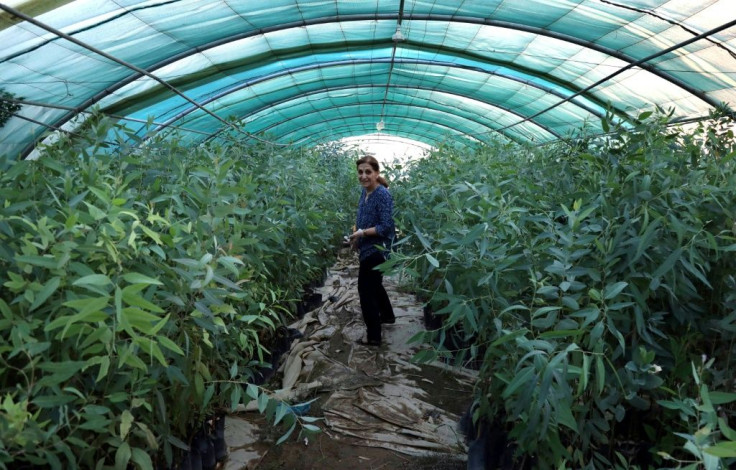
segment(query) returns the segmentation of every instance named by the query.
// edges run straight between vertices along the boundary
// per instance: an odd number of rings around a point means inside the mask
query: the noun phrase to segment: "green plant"
[[[22,105],[12,100],[16,97],[13,94],[8,92],[1,88],[0,89],[0,127],[1,129],[12,116],[14,114],[21,110]]]
[[[643,113],[632,127],[604,123],[612,133],[604,139],[582,137],[572,143],[535,149],[496,145],[470,151],[444,148],[409,169],[393,191],[398,209],[397,225],[407,234],[388,267],[413,279],[417,290],[444,321],[441,330],[420,333],[413,339],[433,345],[418,353],[417,360],[452,359],[459,364],[478,364],[477,419],[502,420],[520,454],[546,456],[540,468],[605,468],[656,465],[655,449],[666,451],[679,447],[666,414],[655,403],[692,379],[687,368],[695,351],[706,351],[721,366],[709,376],[712,386],[732,386],[734,325],[734,237],[736,170],[728,117],[718,118],[717,131],[688,134],[669,126],[667,113]]]
[[[685,432],[674,433],[684,440],[683,451],[676,454],[689,454],[689,458],[684,456],[678,458],[665,451],[658,452],[666,462],[675,462],[677,469],[695,470],[702,468],[709,470],[717,470],[731,468],[736,462],[736,432],[728,423],[729,414],[722,406],[736,401],[736,393],[710,391],[708,386],[703,381],[707,372],[712,368],[714,361],[703,356],[703,361],[697,366],[691,362],[694,383],[692,387],[681,387],[676,398],[668,400],[659,400],[658,403],[667,409],[677,412],[680,423],[685,425]],[[683,388],[696,389],[697,398],[682,396]]]
[[[0,468],[27,464],[66,468],[92,468],[100,466],[151,468],[156,464],[172,465],[194,430],[209,416],[265,396],[247,391],[275,329],[287,321],[305,283],[330,262],[341,235],[333,223],[346,223],[349,211],[340,205],[351,189],[335,186],[317,187],[316,181],[352,171],[346,159],[338,156],[328,161],[317,152],[278,151],[264,145],[183,147],[177,140],[151,140],[144,146],[126,145],[111,155],[109,142],[125,142],[132,135],[99,115],[87,120],[83,129],[44,149],[39,160],[11,162],[0,177],[0,339],[0,397],[0,433],[7,437],[0,448]],[[309,431],[308,421],[285,418]]]

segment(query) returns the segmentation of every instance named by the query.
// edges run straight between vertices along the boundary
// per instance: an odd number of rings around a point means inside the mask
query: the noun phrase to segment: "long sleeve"
[[[359,241],[360,255],[360,259],[364,259],[371,254],[379,250],[378,246],[389,250],[392,244],[395,230],[395,224],[393,218],[393,200],[389,191],[384,186],[379,186],[371,195],[366,202],[365,197],[365,191],[360,195],[357,218],[357,228],[362,229],[375,228],[377,235],[373,236],[364,237]]]

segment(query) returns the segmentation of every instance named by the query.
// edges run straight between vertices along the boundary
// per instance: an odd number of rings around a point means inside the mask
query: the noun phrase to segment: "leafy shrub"
[[[14,98],[14,95],[0,88],[0,128],[2,128],[9,119],[22,108],[22,105],[16,102],[10,100]]]
[[[715,125],[686,133],[667,126],[667,115],[644,113],[632,128],[616,127],[606,139],[581,138],[567,144],[533,149],[496,145],[471,152],[444,147],[409,170],[394,191],[400,227],[407,235],[390,264],[413,278],[420,293],[443,322],[443,329],[421,333],[414,338],[438,345],[419,353],[417,360],[454,359],[458,364],[480,363],[475,420],[502,421],[521,454],[539,455],[541,468],[610,468],[658,460],[654,450],[673,458],[684,457],[683,436],[694,436],[703,422],[679,419],[683,409],[669,405],[673,397],[704,397],[703,383],[711,390],[733,390],[736,323],[735,240],[736,176],[732,120],[714,115]],[[708,439],[697,442],[702,449],[715,443],[734,414],[735,393],[719,395],[718,408],[726,420],[708,422]],[[699,363],[702,353],[714,361],[699,383],[693,383],[691,363]],[[734,461],[711,459],[707,469]]]
[[[151,456],[170,466],[192,432],[208,416],[256,398],[265,412],[268,398],[248,384],[274,331],[290,317],[303,286],[329,265],[352,210],[341,208],[352,187],[333,185],[330,178],[343,179],[353,172],[345,157],[328,158],[316,152],[274,149],[264,144],[186,148],[175,140],[151,141],[110,154],[109,140],[124,139],[126,131],[101,118],[89,119],[81,136],[62,138],[35,161],[5,162],[0,182],[0,373],[0,466],[48,465],[54,468],[93,468],[103,466],[153,468]]]

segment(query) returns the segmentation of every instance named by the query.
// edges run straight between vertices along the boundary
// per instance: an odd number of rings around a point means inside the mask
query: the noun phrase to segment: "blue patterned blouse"
[[[359,200],[356,225],[358,229],[367,229],[373,227],[376,229],[378,236],[365,236],[359,239],[359,244],[360,253],[359,258],[362,261],[372,254],[379,251],[376,245],[389,249],[393,240],[395,231],[395,227],[393,219],[393,200],[391,195],[387,188],[379,184],[366,201],[366,190],[364,187]],[[383,253],[386,258],[387,253]]]

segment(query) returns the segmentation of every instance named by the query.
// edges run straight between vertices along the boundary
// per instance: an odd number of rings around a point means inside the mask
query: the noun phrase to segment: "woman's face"
[[[379,173],[373,169],[369,163],[363,163],[357,166],[359,182],[360,180],[361,185],[369,191],[373,190],[377,186]]]

